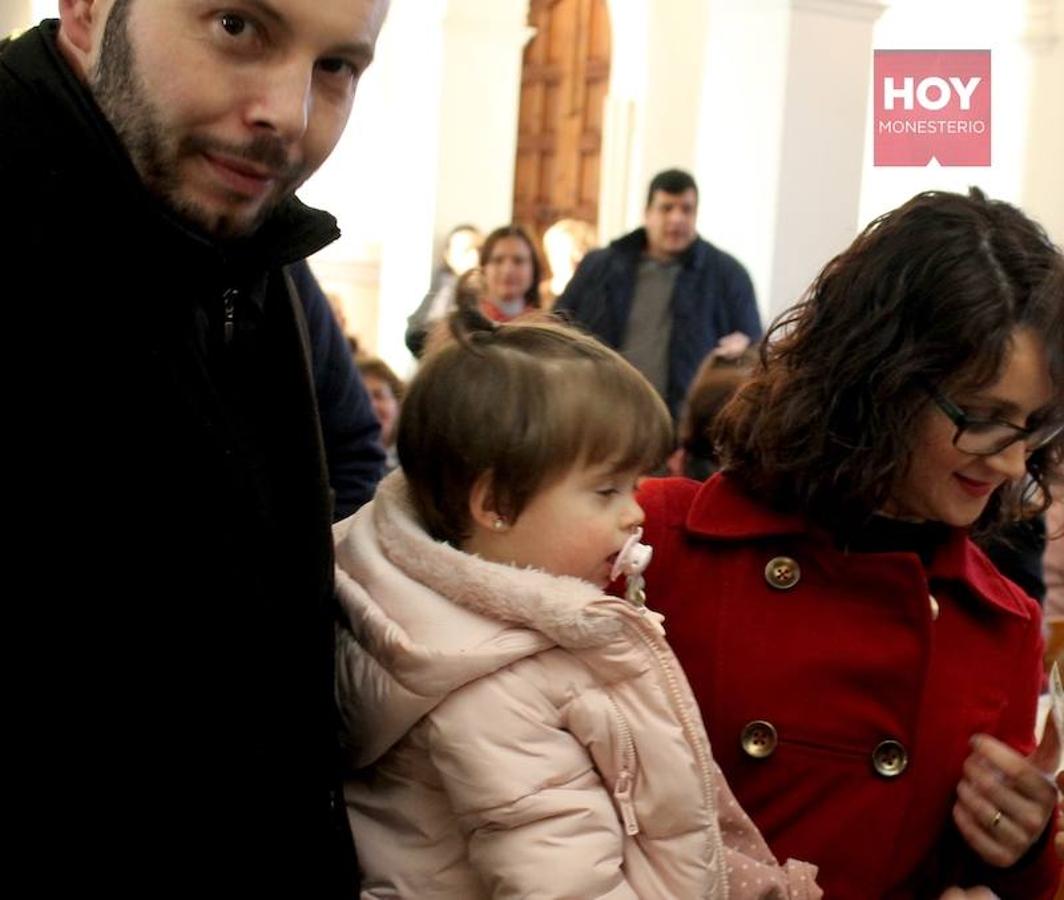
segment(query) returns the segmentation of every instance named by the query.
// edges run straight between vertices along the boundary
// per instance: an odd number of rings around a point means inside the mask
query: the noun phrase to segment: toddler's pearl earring
[[[492,521],[492,526],[493,530],[497,531],[501,531],[506,528],[507,523],[505,517],[498,516]]]

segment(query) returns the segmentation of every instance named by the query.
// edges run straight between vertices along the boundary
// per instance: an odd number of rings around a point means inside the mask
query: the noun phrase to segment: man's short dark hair
[[[682,194],[689,190],[694,190],[697,198],[698,190],[696,182],[692,175],[685,171],[678,169],[667,169],[655,175],[651,181],[648,190],[646,207],[650,206],[656,191],[662,191],[669,194],[677,195]]]

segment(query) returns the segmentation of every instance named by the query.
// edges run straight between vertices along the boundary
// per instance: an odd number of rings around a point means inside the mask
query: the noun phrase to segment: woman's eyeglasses
[[[952,444],[960,451],[977,456],[991,456],[1001,452],[1017,441],[1023,441],[1028,454],[1048,444],[1064,430],[1064,421],[1050,419],[1029,428],[1024,428],[999,419],[980,419],[971,417],[934,387],[925,384],[926,390],[940,409],[957,428]]]

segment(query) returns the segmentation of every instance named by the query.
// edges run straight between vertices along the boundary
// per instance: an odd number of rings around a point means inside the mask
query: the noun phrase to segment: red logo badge
[[[934,50],[926,51],[876,50],[874,56],[874,165],[879,166],[927,166],[933,157],[941,166],[989,166],[991,162],[991,63],[989,50],[965,51]]]

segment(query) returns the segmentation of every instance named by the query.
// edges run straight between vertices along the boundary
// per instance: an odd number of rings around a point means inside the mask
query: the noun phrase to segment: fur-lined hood
[[[419,719],[460,686],[551,646],[580,649],[603,646],[620,637],[625,615],[639,615],[625,601],[602,593],[597,587],[580,579],[490,562],[432,539],[417,520],[402,473],[397,471],[382,481],[375,499],[352,517],[335,526],[338,592],[349,633],[341,629],[337,660],[338,686],[346,730],[358,748],[355,764],[361,766],[374,762]]]

